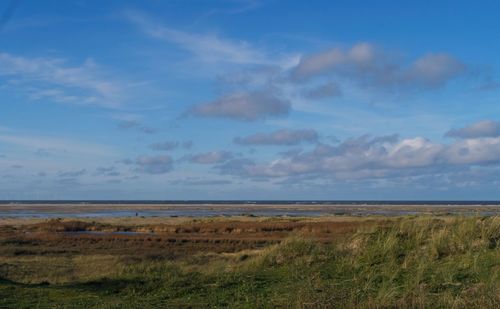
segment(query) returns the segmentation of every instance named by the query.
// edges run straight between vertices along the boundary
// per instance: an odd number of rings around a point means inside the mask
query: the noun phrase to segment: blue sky
[[[271,1],[247,0],[191,1],[4,1],[0,1],[0,194],[2,199],[500,199],[500,59],[498,1]]]

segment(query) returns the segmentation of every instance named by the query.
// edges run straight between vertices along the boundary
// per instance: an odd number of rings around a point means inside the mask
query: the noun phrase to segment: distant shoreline
[[[0,200],[0,206],[5,205],[322,205],[326,206],[331,205],[348,206],[346,205],[361,206],[390,206],[394,205],[399,206],[476,206],[500,206],[500,200]]]

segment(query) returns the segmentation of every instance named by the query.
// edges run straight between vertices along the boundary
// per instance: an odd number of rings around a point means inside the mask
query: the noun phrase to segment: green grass
[[[11,264],[8,272],[1,266],[0,307],[25,308],[153,308],[164,307],[225,308],[330,308],[392,308],[397,307],[420,308],[498,308],[500,304],[500,218],[457,218],[450,220],[440,220],[430,217],[403,219],[389,226],[361,230],[341,241],[331,244],[324,244],[297,236],[277,245],[260,250],[240,252],[236,254],[206,254],[172,261],[162,260],[135,260],[125,257],[94,256],[38,257],[0,260],[0,264]],[[53,275],[56,267],[62,267],[63,271]]]

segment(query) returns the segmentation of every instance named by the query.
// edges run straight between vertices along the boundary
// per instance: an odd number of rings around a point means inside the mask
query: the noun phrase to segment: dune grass
[[[60,308],[153,308],[157,307],[232,308],[390,308],[396,307],[419,308],[498,308],[500,304],[500,217],[439,219],[434,217],[417,217],[397,220],[388,224],[361,229],[335,243],[323,243],[297,235],[279,244],[260,249],[218,254],[209,252],[173,260],[137,258],[133,256],[68,255],[55,257],[46,256],[0,257],[0,307],[31,308],[55,307]]]

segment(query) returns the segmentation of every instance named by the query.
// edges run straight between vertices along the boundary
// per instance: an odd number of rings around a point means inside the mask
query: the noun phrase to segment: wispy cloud
[[[118,176],[122,174],[117,170],[118,169],[114,166],[111,166],[107,167],[99,167],[95,169],[94,175],[114,176]]]
[[[330,82],[314,87],[303,92],[303,96],[308,99],[314,100],[318,100],[327,98],[338,97],[342,95],[342,92],[339,85],[337,83],[333,82]]]
[[[178,186],[215,186],[228,185],[232,184],[232,182],[228,180],[218,179],[207,179],[191,178],[187,178],[185,179],[181,179],[175,180],[170,182],[171,185]]]
[[[237,14],[246,12],[257,9],[258,8],[262,6],[263,6],[263,2],[258,0],[233,0],[228,2],[229,6],[227,4],[225,7],[221,8],[215,8],[209,11],[208,14],[209,15],[220,13],[225,14]]]
[[[87,170],[86,169],[83,169],[79,170],[65,171],[59,172],[58,176],[61,177],[65,178],[72,177],[72,178],[82,176],[86,174],[87,172]]]
[[[139,131],[140,132],[148,134],[153,134],[157,132],[157,129],[152,128],[144,125],[140,122],[135,120],[122,120],[116,125],[121,129],[135,129]]]
[[[109,146],[86,143],[68,139],[53,137],[34,135],[24,135],[9,133],[0,133],[0,144],[10,144],[16,146],[36,150],[43,149],[52,153],[61,154],[63,153],[68,154],[102,156],[111,156],[115,155],[115,151]]]
[[[202,153],[191,155],[185,158],[190,162],[192,163],[203,164],[210,164],[221,163],[226,161],[234,157],[234,154],[228,151],[212,151],[210,152]]]
[[[166,142],[162,142],[151,144],[149,148],[155,151],[170,151],[178,148],[181,147],[184,149],[189,149],[192,147],[193,143],[192,141],[186,141],[182,142],[176,141],[164,141]]]
[[[188,51],[194,55],[200,60],[206,62],[224,62],[238,64],[269,64],[270,61],[266,54],[254,47],[249,43],[242,40],[236,41],[228,39],[222,38],[215,34],[201,34],[178,30],[164,25],[139,12],[133,11],[126,11],[125,15],[128,20],[136,25],[145,33],[153,38],[161,40],[177,45],[178,47]]]
[[[85,105],[93,105],[111,108],[118,108],[123,102],[126,87],[124,83],[110,77],[94,60],[88,59],[78,65],[70,65],[66,60],[58,58],[32,58],[16,56],[8,53],[0,53],[0,78],[4,79],[10,92],[14,89],[19,89],[33,100],[48,99],[61,103]]]

